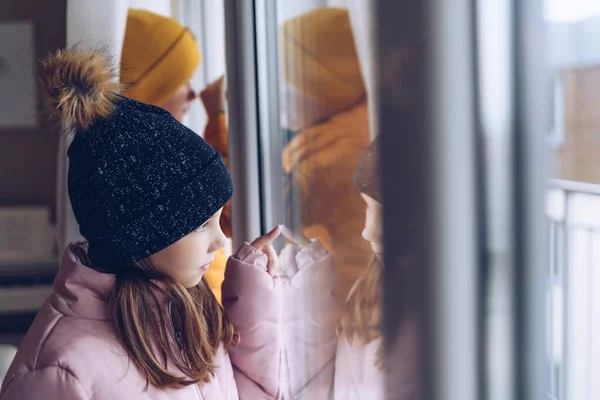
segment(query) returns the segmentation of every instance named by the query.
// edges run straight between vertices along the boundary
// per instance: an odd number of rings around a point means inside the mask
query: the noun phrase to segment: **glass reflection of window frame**
[[[262,220],[263,226],[272,226],[278,223],[283,223],[295,232],[299,232],[301,228],[300,215],[300,190],[292,185],[288,176],[283,175],[282,153],[290,138],[291,131],[282,126],[282,114],[286,110],[285,98],[281,95],[281,68],[279,52],[280,45],[279,38],[278,0],[260,0],[254,2],[256,19],[257,80],[258,87],[259,139],[259,147],[261,167]]]

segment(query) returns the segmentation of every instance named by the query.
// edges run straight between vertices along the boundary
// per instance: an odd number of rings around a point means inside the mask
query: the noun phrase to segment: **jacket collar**
[[[108,305],[108,298],[114,286],[115,274],[102,273],[92,269],[87,256],[88,242],[72,242],[64,251],[60,267],[54,283],[54,291],[51,302],[56,310],[67,316],[98,320],[109,320]]]

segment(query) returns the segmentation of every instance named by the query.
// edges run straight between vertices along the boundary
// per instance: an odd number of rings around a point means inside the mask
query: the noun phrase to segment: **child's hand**
[[[271,243],[281,234],[281,225],[278,225],[272,230],[266,234],[258,238],[251,243],[251,247],[252,246],[264,252],[268,256],[267,272],[273,277],[277,276],[279,272],[278,257],[276,252]]]
[[[226,98],[225,80],[224,76],[222,76],[216,80],[208,85],[205,89],[201,91],[199,95],[203,103],[208,116],[214,116],[220,113],[225,112]]]

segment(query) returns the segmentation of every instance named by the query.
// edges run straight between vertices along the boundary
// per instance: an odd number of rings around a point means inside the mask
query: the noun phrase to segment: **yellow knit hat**
[[[367,95],[361,72],[350,21],[348,11],[340,8],[319,8],[295,18],[285,23],[282,29],[282,49],[285,78],[288,86],[286,95],[293,97],[296,104],[289,104],[290,112],[294,114],[295,128],[302,128],[330,117],[338,112],[355,104]]]
[[[200,62],[201,58],[200,52],[191,32],[174,19],[143,10],[135,9],[129,9],[121,60],[120,79],[121,83],[125,84],[124,95],[139,101],[156,105],[160,104],[169,98],[183,85],[189,81]]]

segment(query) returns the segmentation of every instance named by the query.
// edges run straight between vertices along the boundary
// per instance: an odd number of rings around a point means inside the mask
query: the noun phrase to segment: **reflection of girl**
[[[402,304],[402,318],[386,358],[383,354],[381,280],[383,268],[382,206],[377,157],[378,143],[377,138],[364,152],[353,179],[367,206],[365,225],[362,236],[371,246],[374,256],[352,287],[338,318],[339,312],[332,290],[321,285],[318,290],[308,293],[295,293],[296,297],[307,296],[311,297],[304,307],[308,328],[298,329],[296,348],[296,356],[289,361],[292,376],[297,376],[292,381],[290,398],[306,399],[331,397],[336,400],[370,400],[385,399],[416,400],[421,398],[418,376],[419,361],[417,352],[418,340],[418,327],[404,279],[404,271],[411,266],[407,256],[394,266],[393,274],[397,276],[399,290],[397,302]],[[332,272],[330,265],[323,267],[331,269],[311,276],[315,281]],[[340,321],[337,325],[337,347],[332,345],[332,331],[336,329],[335,321]],[[384,384],[384,367],[391,378]],[[326,284],[331,284],[332,279],[328,279]]]
[[[385,358],[383,353],[384,347],[381,329],[382,315],[381,279],[383,274],[383,235],[382,231],[383,217],[382,197],[379,182],[381,178],[378,160],[379,151],[378,146],[379,140],[375,139],[365,150],[355,173],[354,181],[366,205],[366,214],[365,227],[362,234],[363,238],[370,243],[374,256],[364,272],[354,285],[344,306],[340,326],[340,338],[336,360],[335,399],[370,398],[409,400],[421,399],[418,375],[419,361],[418,352],[418,328],[408,285],[406,281],[409,277],[404,273],[411,265],[409,255],[410,243],[397,243],[405,248],[405,256],[393,267],[392,275],[396,276],[398,290],[395,303],[401,305],[402,309],[394,311],[401,313],[400,326],[395,329],[396,337],[391,339],[391,351]],[[365,377],[362,386],[357,386],[358,397],[345,383],[358,376]],[[385,368],[389,378],[385,384],[385,392],[382,371]]]
[[[280,319],[276,286],[277,258],[270,244],[279,235],[280,227],[240,249],[229,261],[224,288],[224,309],[220,307],[203,277],[225,239],[218,220],[232,193],[231,179],[222,158],[199,136],[184,126],[165,110],[120,95],[109,63],[102,54],[77,47],[59,52],[44,62],[43,77],[48,106],[75,136],[69,148],[69,194],[80,229],[87,242],[72,243],[66,250],[51,293],[24,339],[1,387],[0,400],[36,400],[203,399],[207,400],[276,399],[282,390],[279,378],[281,354]]]

